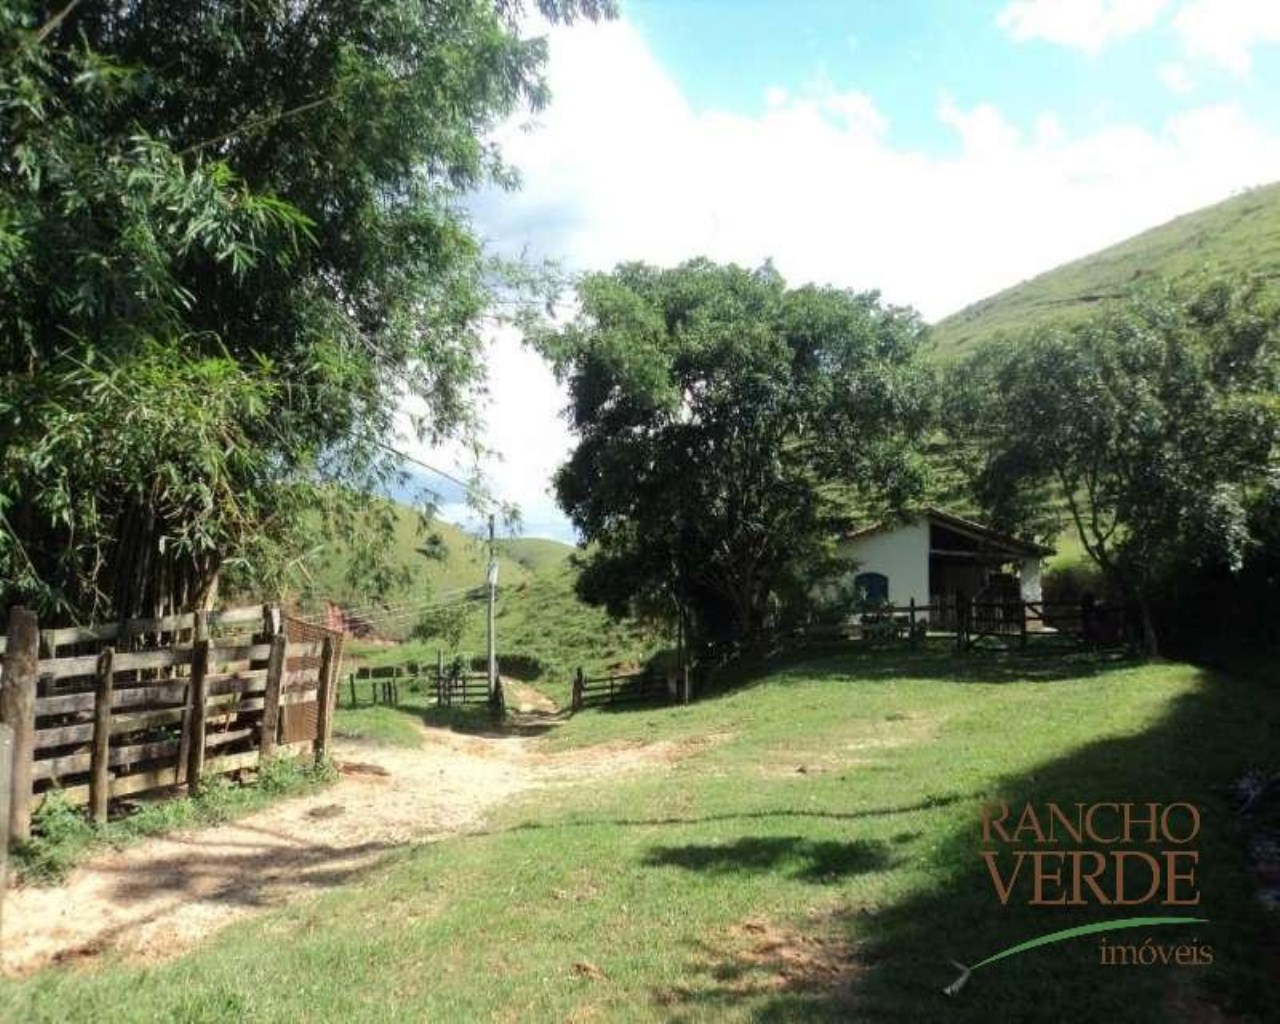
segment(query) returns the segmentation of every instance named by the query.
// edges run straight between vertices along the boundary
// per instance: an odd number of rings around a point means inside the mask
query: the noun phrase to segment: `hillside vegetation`
[[[975,303],[937,323],[931,330],[934,343],[943,355],[967,351],[978,343],[1057,320],[1076,320],[1154,278],[1186,279],[1207,270],[1215,274],[1245,272],[1280,278],[1280,183],[1273,183],[1185,215],[1101,251],[1069,263]]]
[[[349,647],[349,663],[376,664],[418,659],[434,663],[438,650],[471,658],[483,655],[486,648],[486,618],[480,590],[486,581],[487,545],[458,526],[436,521],[424,532],[416,512],[397,503],[391,564],[409,569],[410,582],[378,592],[352,585],[347,578],[349,554],[338,547],[312,569],[313,583],[303,605],[313,610],[323,605],[325,598],[336,602],[368,622],[380,638],[407,642],[394,647],[354,644]],[[499,583],[495,617],[499,654],[515,654],[536,659],[545,672],[539,681],[558,699],[567,699],[569,682],[578,666],[593,674],[611,668],[637,666],[661,641],[637,623],[612,621],[603,610],[581,603],[574,590],[577,569],[570,563],[573,546],[543,538],[506,538],[498,541]],[[412,641],[409,636],[426,608],[438,601],[470,607],[456,652],[440,639]],[[462,601],[466,590],[477,590],[472,601]]]
[[[418,514],[407,506],[393,503],[394,533],[387,559],[394,570],[406,569],[408,578],[381,589],[349,581],[350,552],[338,545],[308,565],[312,580],[301,599],[305,607],[316,608],[328,599],[350,609],[367,611],[379,634],[398,639],[408,635],[413,623],[387,619],[386,609],[400,610],[426,604],[437,598],[485,585],[488,552],[484,541],[456,525],[436,520],[424,529]],[[539,538],[506,538],[498,543],[499,580],[504,590],[530,583],[537,574],[563,568],[574,549],[570,545]]]

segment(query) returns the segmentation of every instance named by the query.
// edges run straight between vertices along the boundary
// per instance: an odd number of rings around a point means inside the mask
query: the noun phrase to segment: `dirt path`
[[[177,833],[101,854],[76,870],[64,886],[12,890],[5,899],[0,967],[7,973],[25,973],[49,963],[97,956],[109,950],[149,960],[170,958],[239,917],[348,882],[394,847],[408,842],[433,840],[477,828],[494,805],[527,789],[622,773],[671,758],[671,744],[611,745],[540,755],[534,735],[552,723],[555,709],[542,695],[517,685],[509,689],[509,704],[518,709],[517,735],[469,736],[424,727],[421,748],[404,750],[337,742],[333,751],[341,772],[339,782],[317,793],[284,801],[230,824]]]

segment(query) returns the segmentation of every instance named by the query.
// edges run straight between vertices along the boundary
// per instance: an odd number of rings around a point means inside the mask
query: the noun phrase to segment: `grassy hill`
[[[372,594],[368,586],[353,586],[347,578],[351,553],[339,546],[317,558],[308,568],[313,580],[304,602],[312,606],[329,599],[350,608],[370,609],[376,616],[378,606],[403,608],[413,604],[425,604],[435,596],[482,586],[486,580],[487,550],[483,540],[452,524],[435,520],[424,532],[418,514],[406,505],[394,504],[394,533],[388,558],[393,567],[409,569],[409,583],[392,585]],[[499,578],[504,586],[517,586],[531,581],[536,573],[565,564],[573,549],[570,545],[536,538],[516,538],[499,541]],[[388,634],[397,637],[408,630],[391,627]]]
[[[580,666],[591,672],[639,663],[660,641],[635,623],[613,621],[601,610],[581,603],[574,592],[573,546],[544,538],[509,538],[498,541],[499,583],[495,620],[499,654],[518,654],[536,658],[547,671],[542,681],[556,696],[566,698],[573,671]],[[416,512],[398,503],[390,562],[410,569],[411,583],[390,587],[379,593],[352,586],[346,578],[349,553],[337,548],[311,568],[313,582],[306,604],[315,609],[327,598],[359,613],[384,638],[406,641],[424,609],[434,601],[460,602],[459,591],[484,587],[488,554],[484,542],[452,524],[437,522],[423,533]],[[441,641],[408,642],[394,648],[355,644],[348,649],[352,659],[367,664],[418,659],[434,662]],[[487,627],[483,600],[461,601],[469,609],[458,651],[445,651],[446,655],[481,656],[486,648]],[[432,536],[438,537],[437,557],[428,557],[421,552]]]
[[[1099,252],[1067,264],[973,304],[934,325],[932,334],[939,351],[945,354],[966,351],[976,343],[1053,321],[1077,319],[1157,276],[1181,280],[1203,272],[1248,272],[1280,277],[1280,182],[1254,189],[1220,203],[1183,216]]]

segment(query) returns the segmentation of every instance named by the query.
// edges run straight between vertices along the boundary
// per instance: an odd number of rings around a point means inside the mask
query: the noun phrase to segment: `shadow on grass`
[[[565,712],[516,712],[509,710],[499,719],[495,720],[486,703],[446,706],[406,701],[398,704],[359,705],[361,710],[367,707],[377,707],[408,716],[429,728],[450,730],[457,733],[487,738],[525,737],[542,735],[557,727],[567,717]],[[341,735],[343,724],[339,718],[336,729]]]
[[[489,738],[524,737],[542,735],[555,728],[564,720],[564,714],[559,712],[515,712],[508,710],[501,718],[495,719],[486,704],[470,704],[461,706],[420,708],[415,710],[423,724],[433,728],[444,728],[459,733]]]
[[[1205,675],[1199,688],[1174,700],[1164,717],[1141,734],[1095,742],[1026,773],[1002,778],[997,790],[1011,805],[1115,801],[1139,804],[1187,801],[1200,807],[1202,827],[1192,846],[1199,851],[1200,906],[1166,908],[1155,902],[1135,907],[1052,907],[1028,905],[1030,876],[1024,871],[1007,906],[1000,904],[983,860],[979,820],[948,828],[928,855],[933,882],[887,907],[845,905],[821,926],[800,920],[813,942],[836,942],[849,952],[841,967],[818,978],[782,974],[773,989],[751,993],[752,1019],[764,1021],[838,1020],[907,1021],[942,1019],[959,1022],[1101,1020],[1148,1022],[1271,1021],[1280,1002],[1280,948],[1275,917],[1262,908],[1245,851],[1254,825],[1234,813],[1226,787],[1251,767],[1276,767],[1280,698],[1276,688],[1222,675]],[[1116,942],[1211,945],[1215,954],[1212,966],[1102,967],[1097,937],[1077,939],[1028,951],[978,970],[961,993],[950,999],[942,991],[958,974],[951,960],[972,965],[1019,942],[1056,930],[1135,915],[1208,917],[1210,924],[1139,929],[1111,939]],[[739,982],[723,980],[759,968],[753,951],[730,948],[712,964],[693,950],[692,981],[654,995],[672,1020],[700,1020],[711,1006],[726,1012],[748,998]],[[998,722],[991,722],[991,744],[1007,742]]]
[[[822,645],[787,651],[766,657],[746,658],[720,668],[696,692],[700,700],[755,686],[767,681],[772,685],[802,678],[808,673],[825,677],[832,685],[839,685],[841,675],[860,680],[897,679],[933,679],[959,683],[999,684],[1017,682],[1061,682],[1081,680],[1142,663],[1140,659],[1126,652],[1077,650],[1064,652],[973,650],[960,655],[951,644],[929,644],[917,651],[904,647],[865,646],[845,643]]]
[[[575,828],[681,826],[756,820],[764,821],[782,818],[844,820],[850,821],[912,813],[944,807],[980,794],[949,794],[931,795],[911,804],[873,808],[849,812],[791,809],[738,812],[690,816],[671,816],[659,818],[637,818],[577,819],[547,822],[524,822],[504,831],[550,831]]]
[[[767,837],[745,837],[729,844],[693,844],[653,848],[641,862],[647,867],[676,867],[691,871],[724,874],[745,872],[776,873],[814,883],[832,883],[851,875],[886,870],[894,865],[889,845],[876,841],[816,841],[796,836],[771,836]]]
[[[860,641],[810,644],[765,655],[744,655],[715,669],[695,687],[695,699],[707,700],[765,683],[784,683],[810,669],[837,684],[841,675],[862,680],[893,679],[937,679],[960,683],[1059,682],[1084,679],[1143,662],[1129,652],[1117,649],[1099,650],[1033,644],[1027,650],[979,647],[960,654],[950,640],[930,640],[921,649],[912,649],[902,643],[873,645]],[[679,703],[673,698],[663,695],[615,702],[600,701],[588,703],[583,710],[614,714],[652,711]]]

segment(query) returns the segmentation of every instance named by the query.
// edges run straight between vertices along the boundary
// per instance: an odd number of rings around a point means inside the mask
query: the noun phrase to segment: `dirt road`
[[[409,749],[335,743],[334,756],[340,770],[340,781],[322,791],[283,801],[233,823],[173,834],[100,854],[76,870],[63,886],[12,890],[6,899],[0,966],[6,973],[26,973],[48,963],[95,957],[109,950],[149,960],[171,958],[237,918],[351,881],[391,849],[409,842],[433,840],[477,828],[496,804],[533,787],[571,783],[599,775],[614,775],[668,759],[670,744],[610,745],[547,755],[538,752],[536,738],[519,735],[479,737],[424,727],[421,747]],[[554,710],[540,695],[516,686],[511,692],[524,713],[546,720]]]

